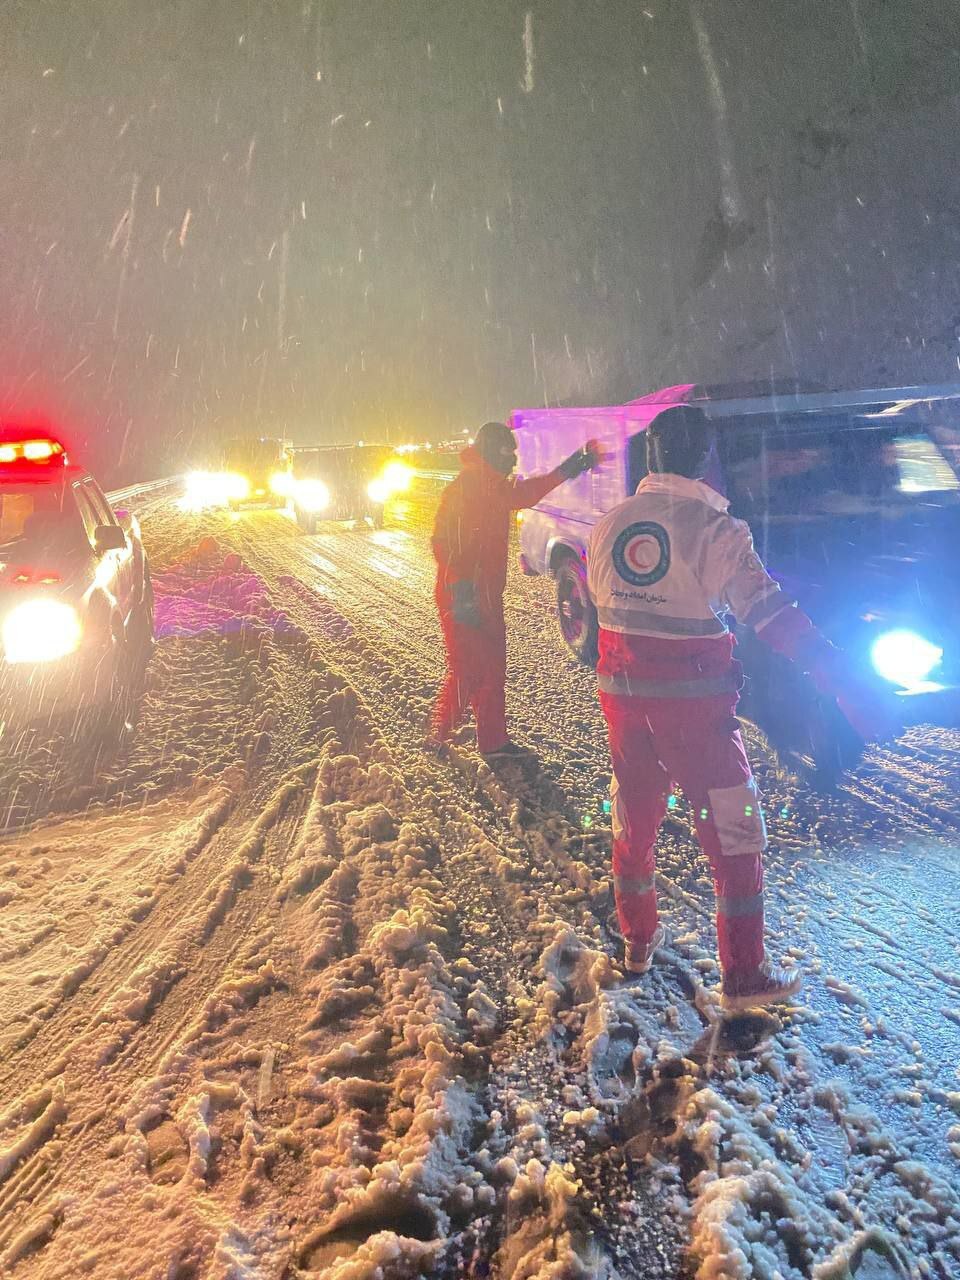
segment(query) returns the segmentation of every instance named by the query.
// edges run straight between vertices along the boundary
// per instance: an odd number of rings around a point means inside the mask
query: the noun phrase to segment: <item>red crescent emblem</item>
[[[656,568],[660,561],[662,551],[659,543],[654,537],[644,534],[632,540],[625,551],[625,558],[628,564],[641,574],[648,574]]]

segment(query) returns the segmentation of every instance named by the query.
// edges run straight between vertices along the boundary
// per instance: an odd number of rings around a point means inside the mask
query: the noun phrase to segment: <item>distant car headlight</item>
[[[81,643],[82,627],[78,613],[72,606],[61,601],[49,599],[32,599],[17,605],[4,620],[2,634],[4,655],[8,663],[38,663],[55,661],[76,651]]]
[[[222,485],[222,490],[227,501],[242,501],[249,496],[251,487],[248,478],[239,473],[228,472],[216,478]]]
[[[294,482],[293,490],[295,502],[305,511],[309,513],[315,513],[323,510],[329,505],[331,498],[329,489],[322,481],[314,479],[307,479]]]
[[[871,660],[876,671],[883,679],[907,689],[923,683],[943,658],[943,649],[916,633],[905,628],[886,632],[877,638],[871,649]]]
[[[284,497],[289,497],[292,490],[292,478],[288,472],[283,471],[279,471],[272,474],[269,482],[271,491],[277,496]]]
[[[205,507],[215,505],[220,499],[221,486],[216,475],[205,471],[198,471],[189,474],[186,478],[183,505],[187,510],[201,510]]]
[[[379,504],[385,503],[391,495],[392,490],[384,477],[380,476],[369,483],[367,489],[367,493],[370,499]]]
[[[393,460],[387,464],[383,472],[382,478],[388,487],[391,494],[406,492],[410,487],[414,473],[412,468],[407,464],[398,460]]]

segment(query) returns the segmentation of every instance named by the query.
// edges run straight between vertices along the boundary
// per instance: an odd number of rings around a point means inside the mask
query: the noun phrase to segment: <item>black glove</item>
[[[482,625],[482,621],[476,596],[475,584],[470,579],[457,581],[452,587],[453,601],[453,607],[452,611],[454,620],[458,624],[474,628],[478,628]]]
[[[559,473],[565,481],[575,478],[597,465],[599,457],[595,450],[589,444],[575,452],[562,462],[558,468]]]
[[[822,636],[816,636],[800,660],[819,692],[835,699],[842,713],[857,735],[866,743],[888,741],[903,731],[904,726],[900,708],[895,697],[876,680],[865,679],[848,654],[834,646]]]

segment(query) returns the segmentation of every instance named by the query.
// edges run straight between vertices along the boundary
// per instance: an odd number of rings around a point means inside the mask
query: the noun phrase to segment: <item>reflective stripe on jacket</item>
[[[701,481],[670,474],[650,474],[639,484],[636,494],[602,518],[593,531],[588,554],[588,587],[597,609],[600,628],[599,687],[606,692],[649,697],[696,697],[736,691],[740,682],[739,666],[732,658],[732,638],[723,616],[730,610],[742,624],[760,629],[792,603],[767,573],[755,551],[749,526],[727,514],[727,500]]]

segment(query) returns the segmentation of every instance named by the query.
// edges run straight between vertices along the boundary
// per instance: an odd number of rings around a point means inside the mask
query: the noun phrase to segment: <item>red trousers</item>
[[[721,965],[726,973],[750,971],[764,959],[762,851],[767,843],[761,808],[735,715],[737,695],[725,694],[698,698],[645,698],[600,692],[601,705],[607,724],[613,771],[612,795],[614,888],[619,921],[626,939],[642,945],[651,941],[658,923],[654,845],[674,783],[681,787],[692,810],[699,842],[711,865],[717,899],[717,930]]]
[[[447,592],[438,587],[436,597],[446,651],[447,669],[433,712],[432,731],[439,738],[444,739],[459,726],[469,708],[475,716],[478,749],[482,753],[499,749],[507,739],[505,714],[506,638],[502,600],[485,604],[481,609],[482,626],[478,627],[464,626],[453,619],[451,598]]]

